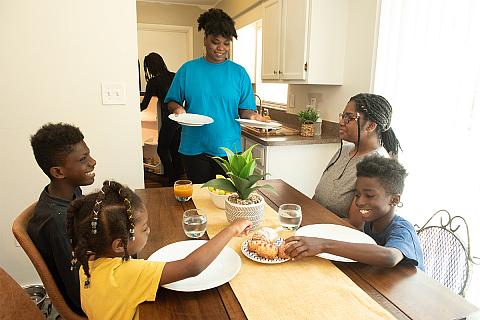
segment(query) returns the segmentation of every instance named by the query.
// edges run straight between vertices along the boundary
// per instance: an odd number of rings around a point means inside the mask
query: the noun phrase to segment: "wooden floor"
[[[144,178],[145,188],[153,188],[164,187],[168,185],[168,180],[166,176],[153,173],[146,170],[144,172]]]

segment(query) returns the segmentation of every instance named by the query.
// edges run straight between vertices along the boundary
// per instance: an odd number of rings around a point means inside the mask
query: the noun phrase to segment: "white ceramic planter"
[[[260,224],[263,218],[264,214],[264,207],[265,203],[264,199],[261,195],[257,194],[261,198],[261,202],[253,204],[247,205],[241,205],[230,202],[228,198],[225,201],[225,211],[228,222],[232,222],[239,218],[243,218],[247,219],[251,221],[253,225],[253,229],[256,229]]]

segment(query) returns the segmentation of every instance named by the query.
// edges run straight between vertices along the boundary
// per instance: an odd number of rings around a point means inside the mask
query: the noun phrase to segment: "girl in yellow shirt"
[[[101,190],[71,202],[67,217],[67,231],[72,243],[73,255],[72,265],[80,264],[80,296],[82,308],[90,320],[101,319],[138,319],[138,305],[145,301],[154,301],[159,286],[198,275],[216,258],[232,237],[246,233],[251,227],[251,222],[244,219],[236,220],[212,239],[183,259],[166,263],[149,261],[141,259],[130,259],[130,256],[139,253],[146,244],[150,231],[147,211],[141,200],[131,189],[113,181],[105,181]]]

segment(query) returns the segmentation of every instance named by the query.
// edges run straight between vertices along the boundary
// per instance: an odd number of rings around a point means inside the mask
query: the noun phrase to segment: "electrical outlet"
[[[317,105],[316,103],[317,101],[315,97],[312,97],[310,100],[310,104],[314,109]]]
[[[295,108],[295,96],[294,94],[290,94],[289,98],[288,103],[289,108]]]

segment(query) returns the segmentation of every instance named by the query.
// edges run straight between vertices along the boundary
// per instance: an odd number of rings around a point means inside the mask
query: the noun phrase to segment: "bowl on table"
[[[232,193],[210,187],[208,187],[208,191],[211,199],[215,206],[221,209],[225,209],[225,201]]]

